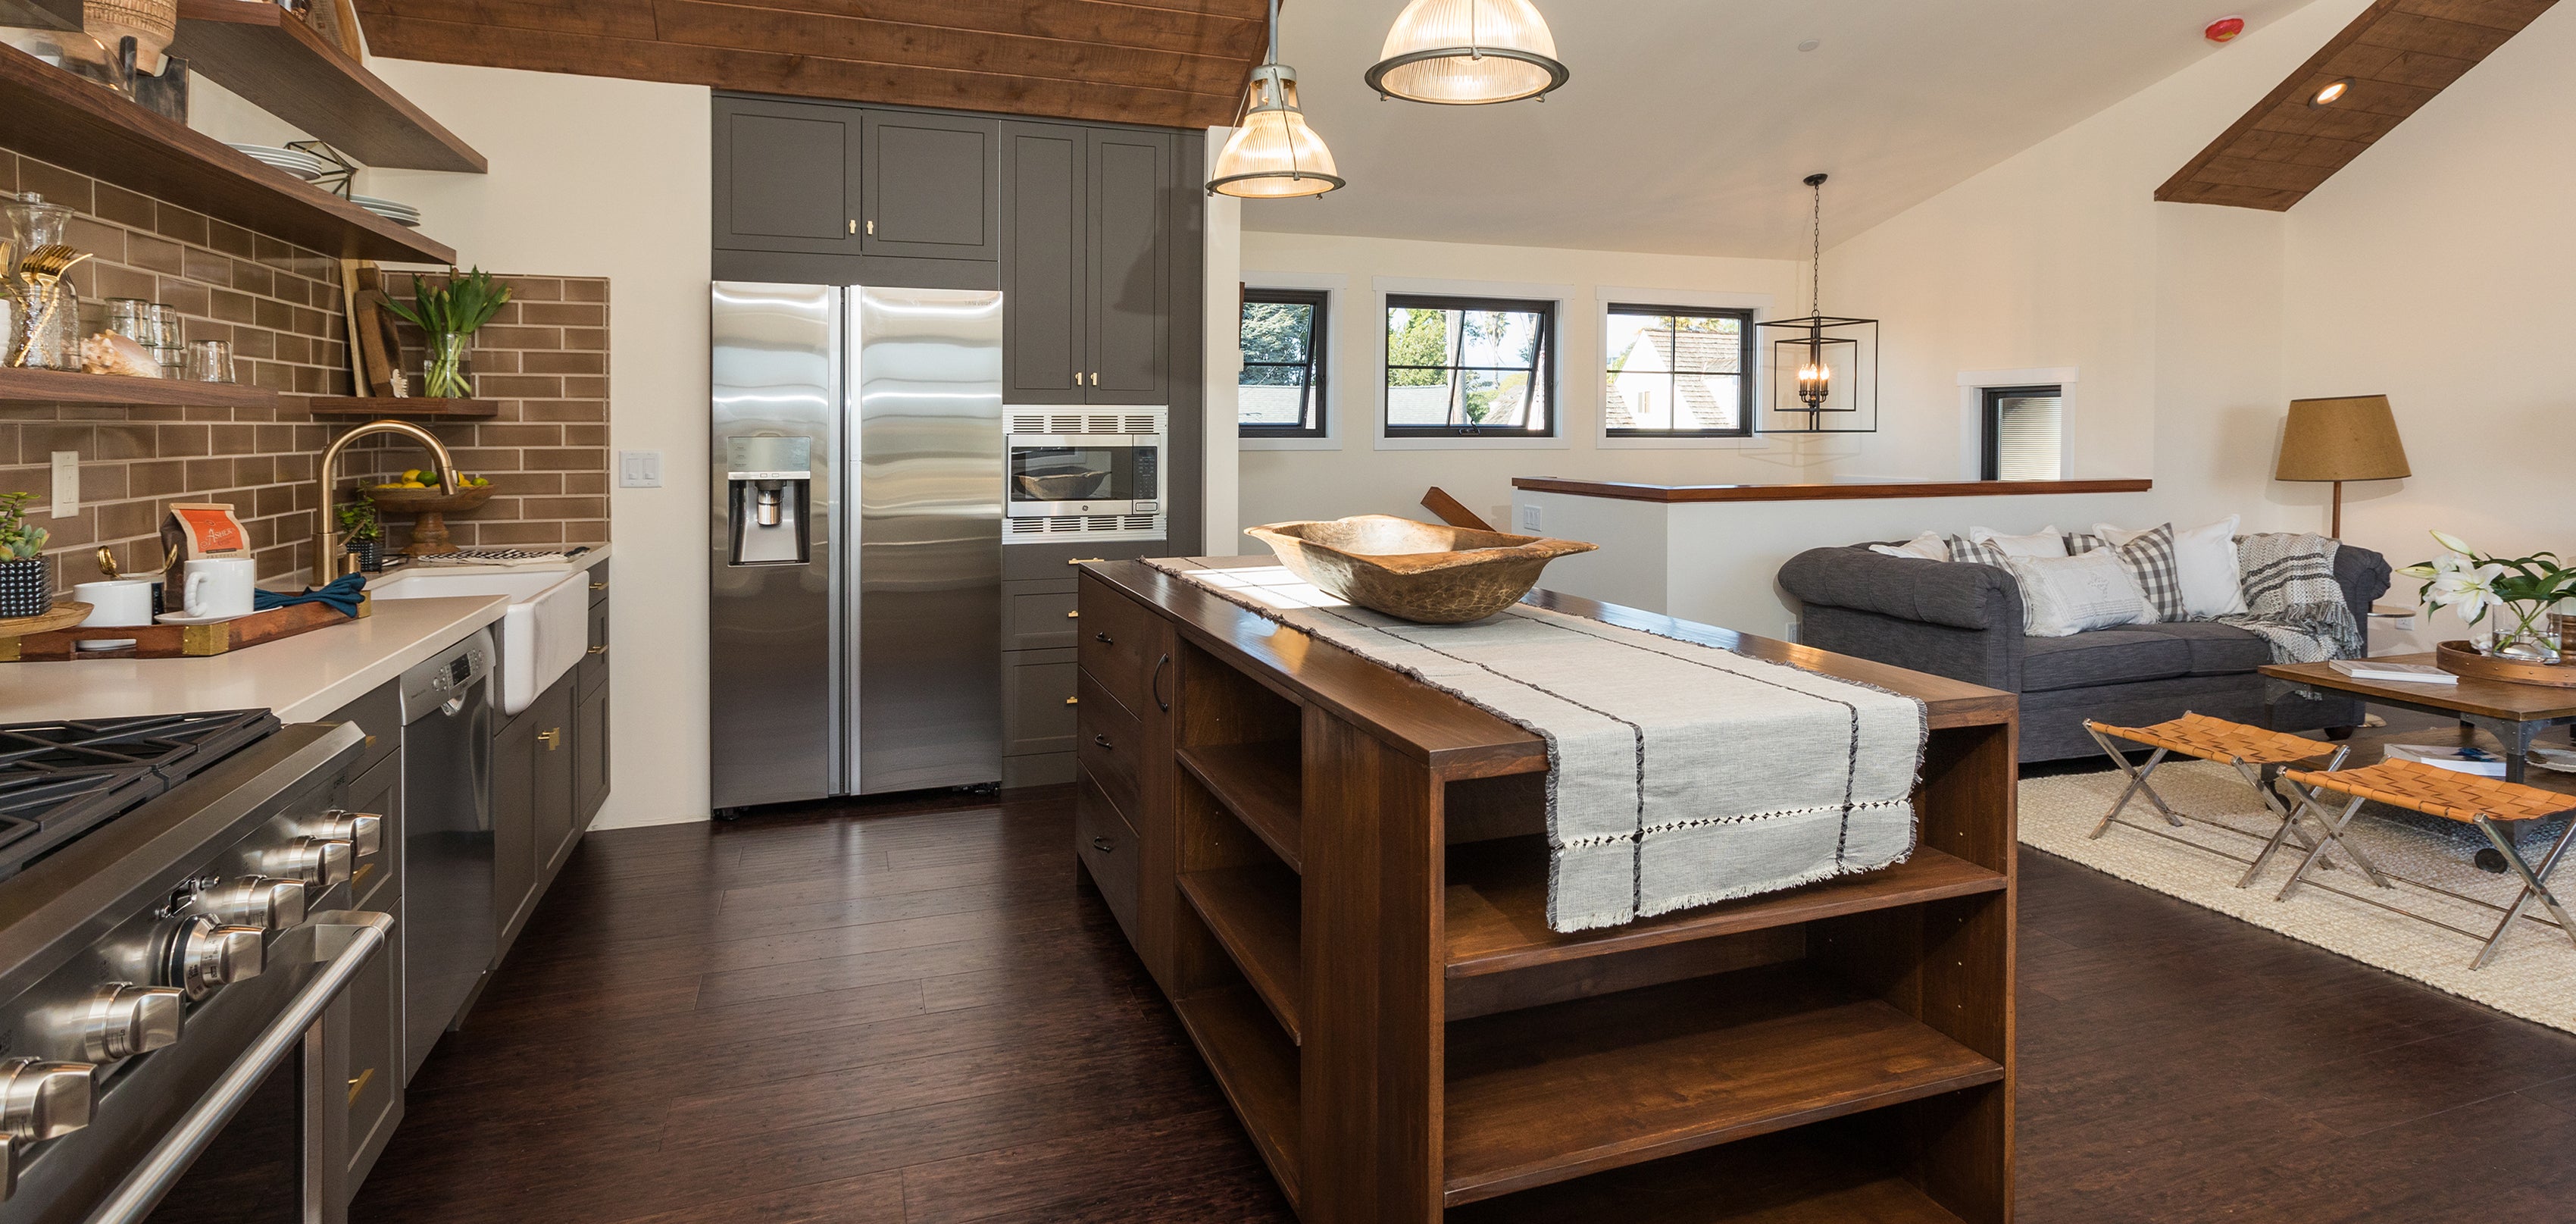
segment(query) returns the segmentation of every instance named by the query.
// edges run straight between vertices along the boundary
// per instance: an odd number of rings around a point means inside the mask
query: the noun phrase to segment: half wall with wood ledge
[[[2160,521],[2148,479],[2105,479],[2032,482],[1974,481],[1866,481],[1766,484],[1660,484],[1553,477],[1516,478],[1512,519],[1502,530],[1600,543],[1600,551],[1559,560],[1547,571],[1547,585],[1554,589],[1753,633],[1794,637],[1796,607],[1776,588],[1775,575],[1789,558],[1809,548],[1908,538],[1927,530],[1956,534],[1981,525],[2009,533]]]

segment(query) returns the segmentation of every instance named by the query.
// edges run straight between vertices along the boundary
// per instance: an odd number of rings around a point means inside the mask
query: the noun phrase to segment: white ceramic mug
[[[200,558],[185,562],[182,602],[183,615],[192,618],[247,616],[253,609],[256,563],[249,558]]]
[[[74,600],[92,605],[93,611],[80,625],[84,628],[147,625],[151,623],[151,581],[147,579],[118,579],[77,584],[74,588]],[[118,649],[134,645],[135,638],[83,640],[76,644],[81,650]]]

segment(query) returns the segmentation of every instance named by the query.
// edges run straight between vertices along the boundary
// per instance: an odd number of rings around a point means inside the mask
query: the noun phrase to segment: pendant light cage
[[[1824,315],[1821,309],[1821,189],[1828,176],[1816,173],[1804,180],[1814,193],[1811,259],[1811,313],[1808,317],[1757,322],[1773,335],[1768,375],[1771,391],[1764,418],[1755,432],[1766,434],[1829,434],[1874,432],[1878,429],[1879,329],[1878,320]]]
[[[1564,85],[1571,75],[1559,58],[1551,30],[1530,0],[1412,0],[1395,21],[1383,45],[1380,60],[1365,72],[1366,84],[1382,96],[1440,105],[1486,105],[1540,97]]]
[[[1221,151],[1206,189],[1210,195],[1223,194],[1244,198],[1273,199],[1318,196],[1346,185],[1328,148],[1309,126],[1299,105],[1295,71],[1279,62],[1278,35],[1279,2],[1269,0],[1268,58],[1252,72],[1244,114]]]

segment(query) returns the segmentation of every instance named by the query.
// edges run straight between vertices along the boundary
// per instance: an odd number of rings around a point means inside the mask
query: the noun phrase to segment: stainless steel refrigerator
[[[1002,405],[1002,299],[999,292],[715,282],[712,295],[711,770],[716,809],[825,797],[997,782],[1001,775],[1000,583],[1004,436]]]

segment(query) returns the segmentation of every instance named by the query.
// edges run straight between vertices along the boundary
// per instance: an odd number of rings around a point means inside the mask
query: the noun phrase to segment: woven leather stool
[[[2284,843],[2295,838],[2314,862],[2328,844],[2341,840],[2329,821],[2323,837],[2311,840],[2299,826],[2300,807],[2287,806],[2274,794],[2275,775],[2288,764],[2325,758],[2327,771],[2339,768],[2350,751],[2347,747],[2187,712],[2178,718],[2146,727],[2125,727],[2087,720],[2086,729],[2129,779],[2128,786],[2088,837],[2099,839],[2115,822],[2250,865],[2235,887],[2248,887]],[[2142,792],[2172,827],[2180,828],[2186,819],[2231,832],[2244,833],[2228,825],[2175,812],[2152,787],[2151,775],[2172,753],[2231,765],[2280,822],[2260,852],[2249,860],[2145,826],[2118,819],[2131,799]],[[2154,749],[2143,766],[2133,766],[2113,740],[2125,740]],[[2382,888],[2389,885],[2368,857],[2347,844],[2343,848]]]
[[[2524,887],[2511,907],[2499,907],[2443,889],[2431,889],[2464,901],[2504,910],[2504,918],[2473,960],[2470,968],[2481,968],[2491,958],[2504,936],[2536,897],[2548,910],[2562,930],[2576,943],[2576,925],[2545,882],[2576,833],[2576,821],[2572,821],[2535,870],[2498,825],[2543,818],[2576,809],[2576,797],[2406,760],[2388,760],[2365,768],[2338,772],[2287,771],[2283,781],[2311,788],[2301,796],[2302,809],[2314,808],[2338,833],[2366,801],[2375,801],[2477,827],[2523,880]],[[2339,817],[2326,812],[2319,799],[2327,791],[2350,798]],[[2317,856],[2313,849],[2280,894],[2285,900]]]

